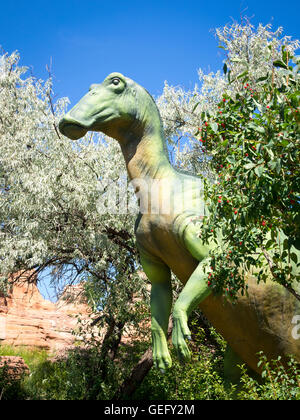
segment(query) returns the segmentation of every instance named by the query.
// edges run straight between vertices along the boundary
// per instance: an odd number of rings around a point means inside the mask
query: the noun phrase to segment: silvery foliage
[[[186,91],[180,86],[171,86],[166,82],[161,96],[156,99],[164,124],[166,135],[171,146],[175,150],[174,157],[177,166],[195,173],[210,173],[209,166],[209,156],[206,155],[203,143],[199,142],[199,130],[205,121],[205,116],[208,111],[212,116],[218,112],[217,105],[221,100],[224,93],[234,98],[243,91],[244,87],[240,75],[248,71],[249,83],[252,89],[260,89],[257,80],[268,72],[272,74],[273,83],[278,85],[285,76],[284,71],[275,70],[272,64],[275,60],[281,59],[281,49],[284,45],[287,50],[293,54],[300,45],[299,40],[292,40],[290,36],[282,36],[283,27],[273,31],[270,24],[265,26],[261,24],[256,28],[247,21],[241,24],[235,23],[216,29],[215,33],[220,48],[225,52],[224,65],[225,74],[223,70],[206,74],[202,69],[197,70],[200,84],[195,84],[194,89]],[[177,144],[180,138],[182,145]]]
[[[69,100],[64,98],[52,103],[52,78],[45,82],[27,76],[27,69],[18,65],[19,56],[16,52],[10,55],[4,53],[0,58],[0,272],[4,278],[9,273],[28,268],[42,269],[47,266],[52,266],[53,279],[66,278],[66,273],[74,281],[76,277],[90,273],[104,273],[108,276],[108,267],[114,267],[112,277],[116,277],[120,273],[128,274],[130,250],[134,248],[131,243],[136,207],[132,192],[126,192],[126,170],[118,143],[99,134],[88,134],[78,142],[73,142],[60,134],[57,128],[58,121],[65,112]],[[113,190],[126,195],[129,208],[124,210],[125,203],[120,203],[115,212],[103,211],[103,204],[106,199],[107,191]]]

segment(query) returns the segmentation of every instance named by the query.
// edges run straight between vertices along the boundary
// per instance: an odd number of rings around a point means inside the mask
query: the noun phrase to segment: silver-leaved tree
[[[26,69],[18,66],[19,58],[17,53],[3,54],[0,60],[0,265],[2,291],[4,291],[7,277],[10,273],[34,270],[41,276],[46,272],[52,279],[52,283],[60,285],[86,280],[88,287],[88,298],[96,314],[102,312],[97,321],[98,325],[107,327],[106,344],[103,348],[111,348],[110,357],[115,357],[124,328],[132,325],[137,329],[146,311],[133,310],[133,300],[140,296],[140,305],[147,300],[146,284],[137,274],[138,263],[133,237],[133,230],[136,204],[126,184],[126,172],[118,145],[113,141],[102,136],[88,135],[77,144],[60,135],[57,129],[57,122],[65,111],[67,99],[52,102],[52,87],[51,78],[45,82],[26,75]]]

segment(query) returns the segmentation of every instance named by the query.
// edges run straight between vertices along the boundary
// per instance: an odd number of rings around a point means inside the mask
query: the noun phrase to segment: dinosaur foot
[[[191,357],[191,353],[187,344],[185,340],[191,340],[191,333],[188,327],[187,322],[187,316],[184,311],[174,311],[173,318],[173,324],[172,341],[178,357],[181,362],[189,361]]]
[[[172,366],[172,361],[169,352],[166,339],[165,340],[165,336],[162,337],[159,333],[152,331],[152,340],[153,358],[153,362],[155,367],[161,371],[161,373],[165,373],[166,370]]]

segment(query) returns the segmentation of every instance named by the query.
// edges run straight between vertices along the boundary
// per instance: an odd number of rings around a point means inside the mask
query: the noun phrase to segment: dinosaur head
[[[82,137],[89,131],[98,131],[116,139],[121,142],[133,133],[137,133],[143,130],[147,118],[145,114],[154,112],[158,113],[156,106],[152,98],[146,90],[130,79],[119,73],[112,73],[100,84],[95,84],[91,85],[89,91],[61,120],[59,124],[59,131],[74,141]]]

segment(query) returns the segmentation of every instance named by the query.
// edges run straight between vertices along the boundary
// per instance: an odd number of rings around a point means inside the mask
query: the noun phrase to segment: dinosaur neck
[[[142,130],[133,131],[127,135],[125,140],[121,144],[122,151],[124,156],[129,176],[131,180],[148,178],[153,179],[160,179],[172,176],[174,174],[174,170],[169,161],[167,154],[163,132],[160,121],[156,121],[156,123],[146,124]]]
[[[140,107],[141,111],[134,125],[125,127],[118,132],[118,137],[126,163],[128,173],[138,199],[139,205],[140,213],[145,214],[162,214],[166,215],[177,214],[185,210],[194,211],[195,205],[198,211],[201,203],[199,179],[196,177],[184,176],[175,170],[171,165],[168,158],[168,154],[166,149],[162,123],[160,117],[159,112],[152,98],[144,108]]]

